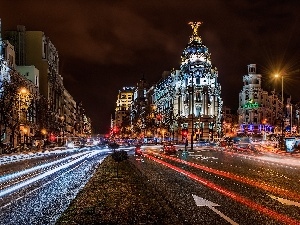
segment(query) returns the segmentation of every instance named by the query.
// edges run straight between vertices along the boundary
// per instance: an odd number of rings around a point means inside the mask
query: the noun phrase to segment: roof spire
[[[192,41],[196,41],[200,43],[201,43],[201,38],[198,34],[198,27],[204,22],[190,22],[187,24],[191,25],[193,31],[193,35],[190,38],[190,44]]]
[[[187,24],[191,25],[191,26],[193,30],[193,36],[198,36],[198,27],[204,22],[190,22]]]

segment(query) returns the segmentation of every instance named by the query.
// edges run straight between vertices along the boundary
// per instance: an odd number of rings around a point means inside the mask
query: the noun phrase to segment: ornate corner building
[[[281,122],[283,117],[282,106],[282,102],[279,100],[277,95],[273,91],[270,96],[269,93],[261,88],[261,81],[262,75],[256,73],[256,64],[249,64],[248,67],[248,74],[243,76],[243,88],[239,95],[239,102],[238,115],[240,127],[239,132],[243,133],[254,134],[258,134],[264,132],[264,131],[273,133],[277,131],[281,130]]]
[[[169,134],[172,133],[178,141],[186,138],[196,140],[207,139],[211,140],[220,137],[222,126],[221,122],[223,102],[221,98],[221,87],[217,80],[218,76],[217,68],[212,66],[210,54],[207,47],[202,43],[202,39],[198,34],[198,28],[202,22],[191,22],[193,33],[187,45],[183,51],[181,58],[180,70],[173,70],[169,75],[165,75],[156,85],[153,92],[152,100],[154,105],[156,105],[156,112],[161,119],[162,124],[167,125]]]

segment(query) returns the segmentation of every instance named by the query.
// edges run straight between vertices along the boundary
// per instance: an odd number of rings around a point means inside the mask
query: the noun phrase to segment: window
[[[43,45],[43,49],[42,58],[45,59],[46,59],[47,55],[47,44],[44,40]]]
[[[196,101],[199,102],[201,101],[201,97],[200,92],[196,92]]]
[[[39,86],[38,83],[38,76],[35,76],[35,85],[38,86]]]

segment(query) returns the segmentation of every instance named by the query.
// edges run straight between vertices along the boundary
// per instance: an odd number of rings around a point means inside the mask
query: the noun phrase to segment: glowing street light
[[[23,131],[24,139],[24,141],[26,136],[26,142],[27,140],[27,135],[29,134],[29,130],[26,129],[28,128],[23,128],[22,124],[27,122],[26,121],[27,116],[26,114],[27,110],[30,105],[32,97],[30,93],[25,87],[21,87],[19,90],[18,94],[17,92],[18,98],[18,121],[20,129],[19,132],[19,142],[22,140],[21,131]]]
[[[162,142],[164,142],[164,139],[166,130],[164,129],[162,129]]]
[[[28,108],[26,102],[27,104],[27,95],[29,95],[29,93],[27,89],[23,87],[22,87],[19,92],[18,95],[19,112],[19,121],[21,118],[21,111],[22,109],[26,109]]]
[[[46,135],[47,133],[46,129],[42,129],[41,132],[43,135]]]
[[[23,146],[24,148],[27,144],[28,138],[27,140],[29,129],[28,131],[27,127],[22,127],[22,129],[21,129],[23,133],[23,136],[24,140],[23,138],[24,143],[23,141],[24,146]]]
[[[65,138],[64,139],[65,132],[65,117],[63,116],[60,117],[62,124],[62,142],[63,146],[65,143],[64,144]]]

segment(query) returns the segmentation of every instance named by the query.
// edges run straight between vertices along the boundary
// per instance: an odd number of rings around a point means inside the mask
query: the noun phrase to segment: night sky
[[[192,21],[203,21],[198,33],[210,52],[213,65],[217,67],[219,72],[218,80],[222,87],[222,97],[225,105],[236,110],[238,106],[238,95],[242,88],[242,76],[247,74],[247,64],[257,64],[257,72],[263,75],[263,89],[269,91],[275,88],[279,93],[281,83],[273,81],[272,74],[279,71],[287,73],[284,79],[284,92],[291,95],[294,101],[300,101],[300,72],[293,72],[300,68],[300,0],[266,0],[262,1],[248,0],[162,0],[158,1],[128,0],[119,1],[115,0],[91,0],[87,1],[61,0],[0,0],[0,17],[2,21],[2,30],[15,30],[18,25],[24,25],[28,31],[33,30],[43,31],[50,39],[58,51],[60,60],[60,72],[64,80],[64,85],[77,102],[82,101],[88,115],[92,120],[93,129],[97,133],[104,133],[108,131],[110,124],[110,116],[114,111],[118,90],[125,86],[134,86],[143,75],[152,84],[158,81],[164,70],[179,69],[182,52],[189,40],[192,31],[187,22]]]

